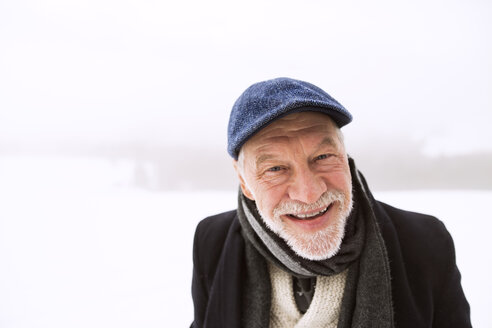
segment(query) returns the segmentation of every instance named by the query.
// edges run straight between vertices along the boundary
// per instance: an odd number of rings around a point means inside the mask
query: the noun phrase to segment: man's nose
[[[316,202],[327,189],[326,185],[322,178],[318,176],[308,169],[299,170],[292,178],[292,181],[290,185],[288,190],[288,194],[290,199],[299,201],[304,203],[309,204]]]

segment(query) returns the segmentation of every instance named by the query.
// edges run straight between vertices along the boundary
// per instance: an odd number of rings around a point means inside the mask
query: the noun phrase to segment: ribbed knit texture
[[[272,300],[270,312],[270,328],[335,328],[337,327],[347,274],[348,269],[336,275],[328,276],[317,276],[316,286],[313,300],[307,311],[304,315],[300,313],[296,305],[294,296],[292,276],[273,264],[268,264],[272,289]]]

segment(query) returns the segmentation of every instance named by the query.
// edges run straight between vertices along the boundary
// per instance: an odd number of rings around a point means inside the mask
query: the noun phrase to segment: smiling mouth
[[[314,213],[306,214],[287,214],[288,217],[293,219],[302,220],[313,220],[318,218],[327,212],[331,207],[333,203],[332,202],[329,206],[320,211]]]

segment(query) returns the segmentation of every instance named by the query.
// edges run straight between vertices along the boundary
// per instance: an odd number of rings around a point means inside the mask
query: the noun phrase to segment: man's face
[[[327,115],[314,112],[302,112],[285,116],[262,129],[243,145],[238,161],[234,163],[240,179],[242,190],[245,196],[255,201],[261,216],[269,228],[283,238],[298,255],[313,260],[327,259],[337,253],[343,238],[346,219],[351,211],[352,205],[351,176],[343,143],[332,120]]]

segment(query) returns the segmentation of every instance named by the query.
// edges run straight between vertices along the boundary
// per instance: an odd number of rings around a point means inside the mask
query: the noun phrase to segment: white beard
[[[285,240],[289,247],[298,255],[309,260],[322,260],[327,259],[333,256],[339,251],[345,232],[345,225],[353,205],[351,191],[346,194],[339,191],[326,191],[316,203],[308,204],[293,201],[279,204],[273,211],[273,219],[266,216],[259,210],[261,216],[266,225],[275,233]],[[335,212],[331,223],[324,229],[313,233],[293,231],[289,227],[282,219],[282,215],[287,214],[295,214],[315,210],[330,205],[331,203]]]

